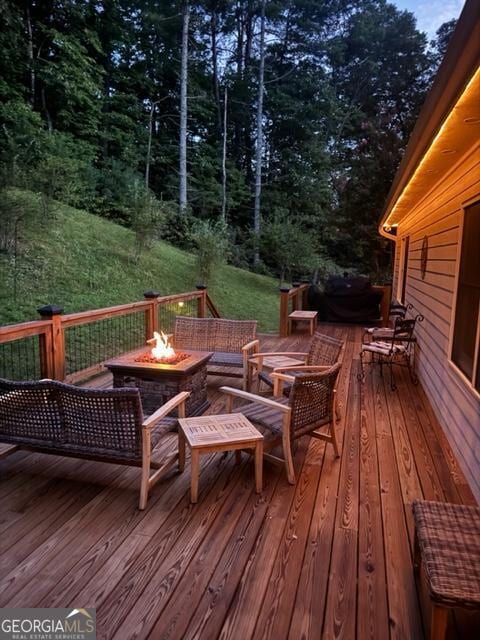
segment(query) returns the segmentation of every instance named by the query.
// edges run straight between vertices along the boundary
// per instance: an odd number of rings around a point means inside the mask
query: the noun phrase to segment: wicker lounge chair
[[[431,640],[442,640],[445,636],[449,608],[461,608],[480,611],[480,508],[476,506],[469,506],[430,501],[415,501],[412,506],[415,526],[414,563],[415,572],[419,573],[422,562],[432,605],[431,626]]]
[[[0,379],[0,442],[46,453],[142,467],[139,509],[145,509],[149,490],[173,465],[178,459],[178,453],[172,454],[160,463],[152,459],[152,451],[166,433],[175,429],[178,419],[167,416],[177,407],[179,417],[185,417],[185,401],[190,393],[181,392],[147,418],[143,416],[139,390],[129,388],[100,390],[86,389],[50,380],[30,382],[14,382]],[[150,476],[151,468],[155,470]]]
[[[295,378],[288,399],[283,397],[272,399],[228,387],[221,387],[221,391],[227,395],[227,412],[232,412],[235,397],[247,400],[248,404],[241,406],[237,409],[257,427],[264,432],[264,450],[268,451],[280,445],[283,449],[284,459],[269,454],[265,455],[266,458],[285,465],[289,483],[295,484],[295,475],[292,456],[292,442],[305,434],[331,442],[337,458],[339,454],[335,431],[335,401],[336,393],[335,386],[341,365],[338,363],[325,370],[299,373]],[[278,374],[272,373],[273,378]]]
[[[248,389],[250,385],[248,378],[249,372],[248,361],[251,356],[259,351],[259,342],[256,338],[257,322],[248,320],[236,320],[212,318],[202,318],[177,316],[174,325],[173,341],[175,349],[183,349],[214,352],[208,363],[208,374],[243,378],[243,389]]]
[[[316,332],[312,338],[308,352],[271,352],[257,353],[251,356],[249,360],[250,375],[248,380],[252,380],[257,372],[257,393],[260,389],[261,381],[273,389],[275,381],[272,377],[272,371],[292,376],[304,366],[322,366],[329,367],[339,361],[341,352],[344,347],[344,342],[333,337]],[[285,379],[284,391],[288,396],[293,378]],[[286,363],[282,367],[282,362]]]

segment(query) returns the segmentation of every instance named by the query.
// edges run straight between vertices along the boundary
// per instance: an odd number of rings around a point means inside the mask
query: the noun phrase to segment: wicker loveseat
[[[142,467],[139,509],[145,509],[149,490],[173,465],[178,459],[178,452],[159,462],[152,460],[152,452],[164,435],[176,427],[177,418],[167,417],[176,407],[180,417],[185,417],[185,401],[190,393],[181,392],[147,418],[144,418],[138,390],[129,388],[99,390],[81,388],[51,380],[27,382],[16,382],[0,379],[0,442],[45,453],[83,458]],[[151,468],[156,470],[150,475]]]
[[[249,372],[248,361],[251,356],[259,351],[259,342],[256,338],[257,322],[248,320],[236,320],[212,318],[202,318],[177,316],[175,320],[173,339],[174,347],[178,350],[184,349],[213,352],[213,356],[209,361],[208,374],[242,378],[244,390],[249,388],[248,376]]]

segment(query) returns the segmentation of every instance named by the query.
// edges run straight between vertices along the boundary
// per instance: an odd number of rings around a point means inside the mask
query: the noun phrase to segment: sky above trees
[[[437,29],[444,23],[454,19],[458,19],[464,5],[463,0],[393,0],[393,2],[399,9],[413,12],[417,20],[417,28],[422,31],[426,32],[429,38],[433,38]]]

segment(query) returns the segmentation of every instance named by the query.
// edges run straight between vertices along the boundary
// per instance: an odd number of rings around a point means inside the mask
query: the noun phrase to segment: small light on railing
[[[181,308],[185,307],[184,306],[184,302],[182,301],[178,303],[178,306]]]

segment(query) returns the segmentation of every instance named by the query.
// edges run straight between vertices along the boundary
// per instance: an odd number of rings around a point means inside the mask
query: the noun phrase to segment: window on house
[[[405,299],[407,276],[408,269],[409,247],[409,236],[408,236],[402,240],[402,266],[401,279],[400,281],[401,287],[399,295],[399,300],[405,305]]]
[[[458,281],[451,358],[453,362],[472,383],[475,388],[480,391],[480,367],[479,363],[480,335],[480,201],[470,206],[465,208]]]

